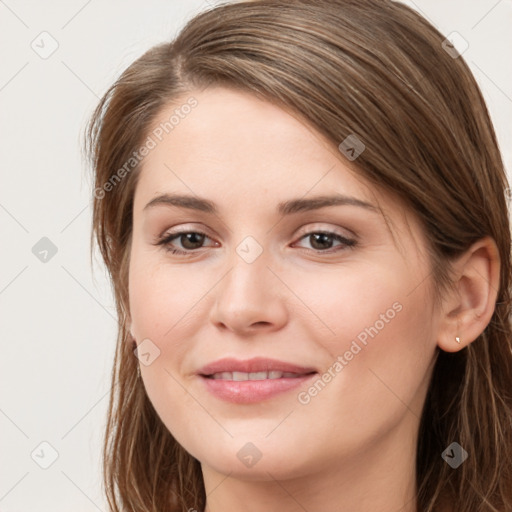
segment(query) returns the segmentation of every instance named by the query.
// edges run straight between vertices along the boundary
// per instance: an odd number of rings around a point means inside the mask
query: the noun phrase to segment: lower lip
[[[229,402],[241,404],[247,404],[260,402],[271,398],[277,395],[294,389],[304,384],[317,374],[315,373],[299,377],[259,380],[235,381],[209,378],[201,376],[209,392],[218,398]]]

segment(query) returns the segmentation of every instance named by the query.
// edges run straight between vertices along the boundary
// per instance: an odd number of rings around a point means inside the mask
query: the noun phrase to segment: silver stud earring
[[[461,342],[460,337],[456,336],[455,339],[458,344],[462,343]]]

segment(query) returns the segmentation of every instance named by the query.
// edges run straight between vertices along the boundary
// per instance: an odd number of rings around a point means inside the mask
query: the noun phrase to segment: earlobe
[[[438,334],[438,347],[447,352],[456,352],[470,344],[484,331],[491,319],[494,312],[499,288],[500,265],[499,254],[494,240],[490,237],[485,237],[476,242],[456,261],[452,265],[455,278],[452,289],[448,292],[443,302],[442,315],[440,327]]]

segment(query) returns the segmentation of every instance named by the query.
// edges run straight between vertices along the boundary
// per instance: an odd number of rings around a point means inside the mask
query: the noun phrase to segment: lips
[[[238,377],[230,380],[263,380],[263,378],[255,378],[255,374],[260,374],[260,377],[265,373],[264,379],[268,378],[272,379],[285,377],[296,377],[312,373],[316,373],[316,369],[311,367],[305,367],[273,359],[263,358],[255,358],[248,360],[238,360],[231,358],[225,358],[208,364],[199,370],[198,374],[205,377],[216,378],[221,374],[223,379],[228,380],[229,375]],[[247,374],[253,378],[245,378],[240,374]],[[276,372],[283,374],[276,377]]]
[[[318,373],[314,368],[300,366],[290,363],[272,359],[258,358],[243,361],[229,358],[225,358],[204,366],[198,373],[207,390],[217,398],[236,404],[248,404],[261,402],[291,390],[307,382]]]
[[[301,376],[301,374],[290,372],[274,371],[246,372],[240,372],[236,371],[232,372],[219,372],[206,377],[216,380],[226,380],[237,381],[277,379],[282,378],[295,378]]]

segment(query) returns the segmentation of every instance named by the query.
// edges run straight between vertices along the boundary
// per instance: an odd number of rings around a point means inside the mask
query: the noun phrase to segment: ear
[[[499,253],[495,241],[490,237],[484,237],[472,245],[465,253],[452,263],[453,271],[455,278],[453,287],[443,299],[441,323],[438,335],[438,347],[447,352],[456,352],[473,342],[486,328],[494,312],[499,288],[500,266]],[[456,338],[460,340],[459,344]]]

